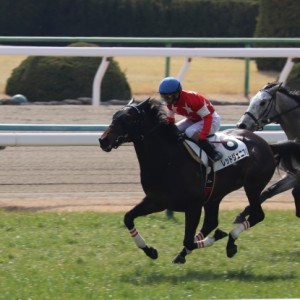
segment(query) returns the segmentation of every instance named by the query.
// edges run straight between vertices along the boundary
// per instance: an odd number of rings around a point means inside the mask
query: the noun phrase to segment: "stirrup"
[[[220,160],[223,156],[223,154],[217,151],[215,151],[215,153],[210,157],[213,161],[217,162],[216,161]]]

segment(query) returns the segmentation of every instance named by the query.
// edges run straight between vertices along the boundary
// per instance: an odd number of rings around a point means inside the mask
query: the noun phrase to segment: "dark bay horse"
[[[289,140],[294,140],[298,143],[300,143],[300,91],[296,91],[282,86],[283,84],[276,82],[265,85],[250,101],[250,103],[246,111],[237,124],[237,127],[241,129],[247,129],[253,131],[262,130],[266,124],[275,123],[279,123],[287,136]],[[291,171],[286,172],[285,176],[271,186],[264,190],[261,196],[261,202],[262,202],[278,194],[287,190],[292,189],[292,194],[294,198],[296,212],[296,216],[300,218],[300,160],[299,158],[289,163],[294,165]],[[236,218],[234,223],[239,223],[244,221],[246,216],[249,214],[250,207],[248,205]],[[282,169],[286,169],[285,164],[281,165]]]
[[[217,229],[213,237],[207,237],[218,225],[219,206],[222,199],[231,192],[240,188],[244,187],[251,209],[250,217],[243,223],[236,226],[229,234],[226,248],[228,257],[234,256],[237,251],[236,240],[241,233],[264,219],[264,213],[261,207],[260,194],[271,178],[277,165],[269,145],[261,138],[248,130],[232,130],[229,136],[236,137],[245,143],[249,152],[248,156],[223,169],[216,172],[214,188],[207,203],[204,193],[204,186],[205,182],[202,170],[199,163],[194,160],[188,152],[175,125],[167,121],[164,108],[160,102],[152,99],[148,99],[139,103],[132,101],[113,115],[112,122],[99,139],[100,147],[107,152],[117,148],[124,143],[133,142],[140,168],[140,177],[145,196],[139,204],[125,214],[124,222],[138,248],[142,249],[146,255],[153,259],[159,257],[156,249],[147,245],[144,239],[135,226],[134,221],[137,217],[144,216],[168,209],[174,211],[185,213],[185,227],[182,251],[174,258],[173,263],[184,263],[186,255],[197,249],[212,245],[217,240],[227,235]],[[200,220],[202,208],[204,208],[205,215],[203,225],[200,231],[196,236],[196,231]]]

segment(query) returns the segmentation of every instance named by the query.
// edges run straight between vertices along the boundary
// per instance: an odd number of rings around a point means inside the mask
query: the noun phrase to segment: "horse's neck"
[[[276,111],[277,109],[278,114],[282,114],[279,119],[279,122],[281,126],[288,138],[288,139],[292,140],[297,139],[300,143],[300,106],[299,108],[300,103],[288,96],[284,94],[280,93],[280,97],[277,100]],[[288,110],[293,109],[290,111]]]
[[[295,114],[291,114],[291,113],[281,117],[280,124],[288,139],[291,140],[297,139],[300,143],[300,112],[299,110],[299,114],[293,113]]]
[[[174,153],[176,153],[179,145],[174,142],[170,142],[170,138],[163,135],[157,134],[152,134],[149,136],[147,136],[142,140],[134,142],[134,146],[136,153],[141,169],[148,168],[154,168],[159,165],[163,165],[169,162]]]

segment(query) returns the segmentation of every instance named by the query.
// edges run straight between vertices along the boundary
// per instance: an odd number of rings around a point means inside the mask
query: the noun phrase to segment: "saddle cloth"
[[[215,172],[229,166],[242,159],[249,156],[248,150],[245,144],[240,140],[234,137],[221,132],[218,132],[212,136],[208,138],[209,142],[215,146],[216,150],[222,153],[223,157],[218,161],[213,163],[213,169]],[[207,154],[194,142],[190,140],[185,140],[184,143],[187,149],[194,159],[200,163],[201,160],[204,165],[209,169],[209,160]],[[211,171],[207,169],[207,174]]]

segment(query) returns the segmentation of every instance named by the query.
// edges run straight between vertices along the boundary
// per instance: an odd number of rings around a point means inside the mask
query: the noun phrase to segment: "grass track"
[[[5,212],[1,211],[0,216],[0,299],[134,299],[220,299],[231,298],[300,298],[300,287],[299,248],[300,240],[299,221],[292,212],[267,211],[265,221],[241,235],[238,241],[239,252],[235,258],[228,259],[225,254],[226,239],[220,241],[210,248],[195,251],[188,257],[186,265],[172,265],[171,260],[181,248],[182,235],[184,222],[182,214],[176,214],[177,222],[166,220],[164,213],[138,219],[136,225],[149,245],[155,246],[159,252],[159,258],[153,261],[148,258],[135,246],[122,222],[123,214],[85,213],[53,213]],[[237,211],[225,211],[220,214],[220,228],[227,231],[233,228],[231,221]]]

